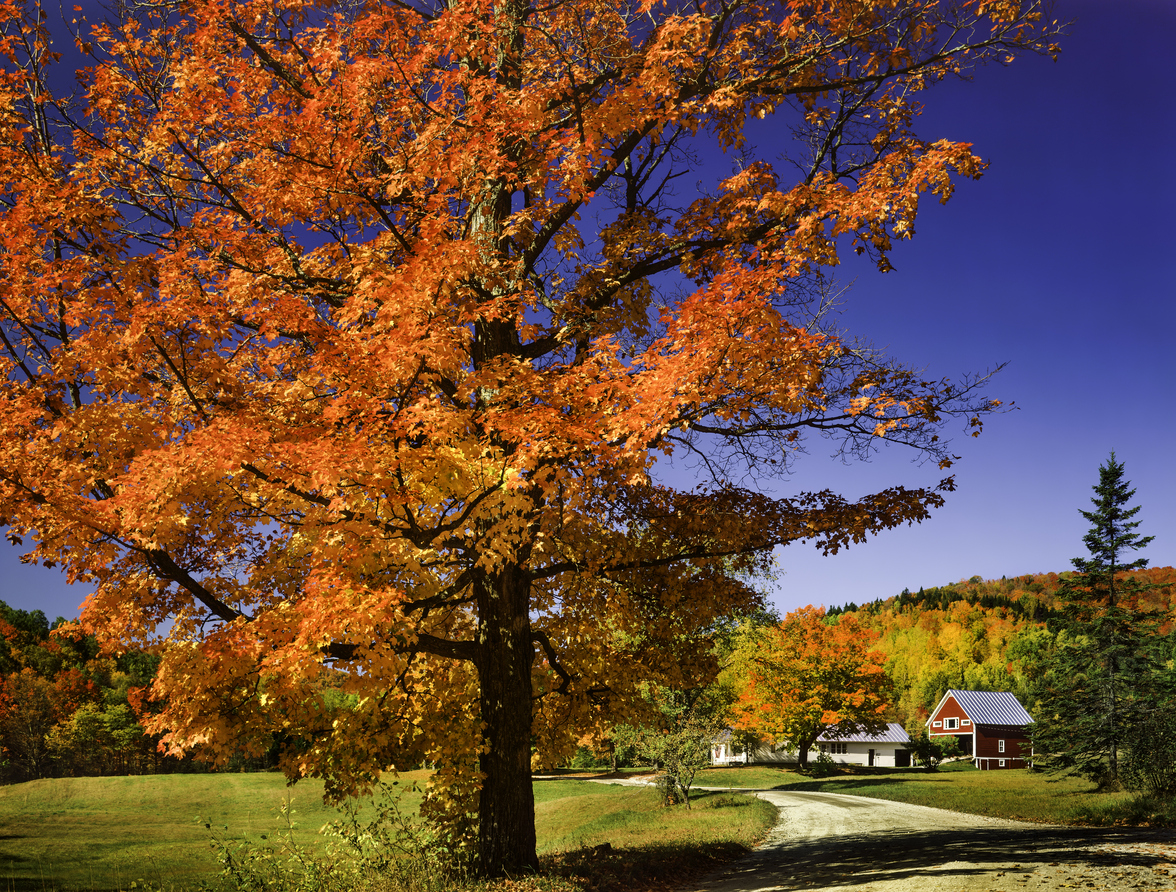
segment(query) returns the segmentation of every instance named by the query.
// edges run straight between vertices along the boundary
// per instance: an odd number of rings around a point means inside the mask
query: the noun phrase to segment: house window
[[[961,726],[968,726],[972,724],[971,721],[965,718],[961,721]]]
[[[848,744],[844,742],[836,742],[831,744],[830,743],[831,753],[834,754],[839,754],[843,755],[848,754]]]
[[[933,727],[938,728],[942,727],[942,722],[938,720],[937,720],[933,722]]]
[[[1005,740],[1002,739],[998,741],[998,752],[1003,753],[1005,752]]]
[[[956,718],[947,718],[946,721],[946,730],[953,730],[958,729],[959,725],[959,720]]]

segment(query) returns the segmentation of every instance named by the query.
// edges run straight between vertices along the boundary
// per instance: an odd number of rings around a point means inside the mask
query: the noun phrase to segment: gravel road
[[[766,842],[752,854],[691,888],[691,892],[775,892],[779,890],[820,890],[828,892],[1058,892],[1062,890],[1140,890],[1144,892],[1176,892],[1176,831],[1133,828],[1094,829],[1020,823],[861,797],[836,794],[765,791],[757,794],[780,808],[779,822]]]

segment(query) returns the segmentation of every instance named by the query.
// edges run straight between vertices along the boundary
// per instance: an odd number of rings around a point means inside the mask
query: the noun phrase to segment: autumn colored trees
[[[156,750],[157,739],[145,733],[131,704],[136,689],[149,684],[156,660],[142,654],[126,654],[117,659],[99,655],[94,641],[83,636],[53,636],[43,612],[13,609],[0,600],[0,781],[20,781],[71,775],[136,774],[181,768],[175,760],[164,759]]]
[[[743,689],[734,710],[737,726],[762,738],[797,751],[801,767],[808,765],[808,752],[822,733],[840,734],[877,733],[885,729],[892,688],[884,668],[885,654],[871,649],[879,635],[861,626],[852,614],[826,621],[824,609],[810,606],[789,613],[780,624],[750,629],[735,656],[736,676],[743,678]]]
[[[806,434],[831,436],[850,457],[894,441],[950,464],[941,427],[957,415],[976,430],[993,406],[975,379],[933,382],[827,331],[806,286],[846,248],[868,253],[885,269],[892,241],[910,236],[922,197],[949,198],[954,177],[976,177],[984,166],[967,143],[918,137],[919,92],[937,81],[1025,50],[1051,52],[1057,31],[1036,2],[911,0],[699,3],[350,2],[239,0],[118,6],[107,21],[76,20],[66,41],[34,0],[0,8],[0,516],[35,560],[56,562],[97,587],[82,622],[109,649],[160,643],[158,729],[177,753],[198,744],[216,758],[282,741],[281,765],[290,776],[323,775],[334,795],[368,785],[382,770],[426,758],[438,765],[425,810],[456,838],[473,838],[482,870],[492,873],[535,866],[530,763],[558,758],[588,725],[624,711],[644,679],[668,684],[706,666],[706,631],[716,617],[756,602],[745,580],[774,546],[804,539],[832,552],[875,531],[925,518],[951,486],[887,490],[851,503],[828,491],[775,498],[737,484],[787,467]],[[703,479],[681,491],[653,479],[656,457],[696,456]],[[701,143],[728,151],[732,164],[700,169],[695,153]],[[773,163],[790,133],[787,163]]]

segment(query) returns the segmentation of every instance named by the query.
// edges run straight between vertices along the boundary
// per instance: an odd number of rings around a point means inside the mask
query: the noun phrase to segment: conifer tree
[[[1147,586],[1125,572],[1145,568],[1147,559],[1126,560],[1131,553],[1143,548],[1154,538],[1137,534],[1139,506],[1128,507],[1135,491],[1124,477],[1124,468],[1112,452],[1109,461],[1100,467],[1099,483],[1094,487],[1094,510],[1080,512],[1092,525],[1083,540],[1090,557],[1073,559],[1074,573],[1062,578],[1057,597],[1064,610],[1058,622],[1056,646],[1047,661],[1044,693],[1039,705],[1033,744],[1051,768],[1080,774],[1110,789],[1120,785],[1120,755],[1152,702],[1158,669],[1153,651],[1154,617],[1140,601]]]

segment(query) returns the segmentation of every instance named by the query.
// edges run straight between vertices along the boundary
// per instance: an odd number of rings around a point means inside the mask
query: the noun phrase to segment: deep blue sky
[[[990,390],[1019,409],[990,419],[981,438],[955,437],[957,490],[928,523],[887,533],[829,559],[797,545],[780,551],[779,608],[864,601],[979,575],[988,578],[1070,569],[1070,558],[1086,555],[1081,539],[1088,526],[1077,510],[1088,509],[1099,466],[1114,449],[1136,491],[1141,532],[1157,537],[1143,553],[1153,567],[1176,564],[1176,140],[1176,92],[1170,65],[1176,57],[1176,4],[1168,0],[1061,0],[1057,17],[1075,20],[1058,61],[1023,57],[1006,68],[984,67],[971,83],[951,83],[928,94],[922,134],[970,141],[991,166],[980,182],[963,182],[947,206],[926,205],[913,240],[894,251],[895,271],[881,276],[866,263],[845,263],[839,276],[856,281],[845,306],[847,326],[938,377],[1009,362]],[[940,476],[935,467],[914,468],[898,453],[856,469],[829,464],[816,448],[796,477],[800,489],[825,484],[854,496],[887,483],[928,484]]]
[[[981,181],[962,183],[948,206],[925,203],[915,239],[893,252],[895,271],[882,276],[868,263],[848,259],[836,275],[852,285],[845,307],[845,326],[938,378],[1010,363],[990,390],[1019,409],[990,419],[981,438],[955,437],[957,491],[928,523],[890,532],[829,558],[799,544],[780,551],[773,601],[783,611],[807,604],[861,602],[978,575],[989,578],[1069,569],[1071,558],[1083,554],[1081,508],[1087,508],[1099,466],[1114,448],[1137,492],[1142,532],[1157,538],[1144,553],[1154,567],[1176,564],[1176,146],[1176,98],[1171,66],[1176,54],[1176,2],[1168,0],[1060,0],[1056,17],[1075,20],[1059,61],[1023,57],[1007,67],[982,68],[971,83],[946,83],[928,94],[921,134],[970,141],[991,166]],[[894,450],[866,465],[842,466],[817,441],[788,484],[798,490],[828,487],[853,497],[893,484],[930,485],[943,474]],[[0,598],[13,606],[73,617],[85,592],[69,589],[59,571],[20,566],[15,550],[0,541]]]

